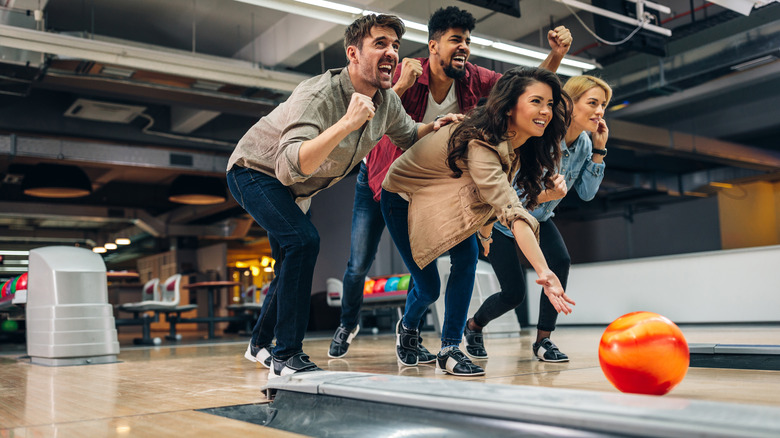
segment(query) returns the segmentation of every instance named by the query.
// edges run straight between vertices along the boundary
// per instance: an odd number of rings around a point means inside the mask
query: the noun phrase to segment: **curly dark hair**
[[[538,196],[544,189],[553,187],[552,178],[555,173],[555,166],[559,163],[561,155],[559,144],[564,137],[570,121],[571,100],[562,88],[561,82],[555,74],[545,69],[516,67],[506,72],[493,87],[485,104],[472,110],[458,127],[453,132],[448,143],[448,151],[447,164],[453,172],[453,177],[458,178],[464,173],[458,166],[457,162],[466,158],[469,140],[481,139],[494,146],[510,138],[512,133],[508,132],[508,113],[517,103],[518,99],[532,83],[538,82],[549,85],[553,92],[553,112],[551,121],[541,137],[530,137],[517,151],[517,157],[520,161],[520,168],[515,177],[514,183],[526,196],[526,208],[531,210],[538,205]]]
[[[454,6],[444,8],[440,8],[433,13],[428,21],[429,40],[437,40],[448,30],[454,28],[458,28],[466,30],[470,32],[475,28],[476,20],[471,13]]]
[[[398,16],[379,14],[380,15],[370,14],[359,18],[349,25],[345,31],[344,40],[344,46],[345,50],[350,46],[354,46],[362,51],[362,43],[364,38],[371,35],[371,31],[373,27],[385,27],[394,30],[400,41],[406,30],[402,20]]]

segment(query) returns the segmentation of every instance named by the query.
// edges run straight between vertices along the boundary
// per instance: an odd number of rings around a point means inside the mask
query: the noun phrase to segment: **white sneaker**
[[[259,363],[265,367],[270,369],[271,365],[272,357],[270,349],[272,348],[270,344],[257,349],[253,348],[251,341],[244,355],[245,358],[253,362]]]

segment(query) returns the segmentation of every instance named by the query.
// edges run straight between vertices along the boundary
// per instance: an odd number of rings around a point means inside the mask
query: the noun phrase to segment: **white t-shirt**
[[[447,95],[441,104],[436,103],[429,89],[426,111],[422,119],[422,123],[430,123],[439,115],[445,115],[449,113],[460,113],[460,109],[457,100],[454,83],[454,80]]]

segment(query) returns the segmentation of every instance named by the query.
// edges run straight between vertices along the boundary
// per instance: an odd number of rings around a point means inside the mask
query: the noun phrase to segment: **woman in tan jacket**
[[[396,352],[400,364],[407,366],[417,366],[417,327],[426,310],[440,295],[440,280],[434,259],[449,251],[452,265],[445,294],[445,319],[442,330],[442,348],[437,357],[438,369],[449,374],[471,376],[484,374],[484,370],[473,363],[459,350],[474,282],[478,250],[476,235],[485,243],[489,244],[493,222],[497,220],[512,230],[518,245],[538,274],[538,279],[556,310],[569,313],[574,302],[566,296],[557,277],[548,267],[538,244],[538,223],[523,206],[513,186],[512,176],[517,175],[514,183],[528,194],[526,206],[532,209],[537,203],[537,196],[546,188],[552,187],[551,176],[560,157],[559,143],[568,125],[570,101],[565,94],[556,75],[544,69],[515,68],[509,71],[497,82],[484,106],[473,109],[462,123],[448,126],[418,141],[392,165],[382,185],[381,208],[389,231],[413,279],[413,286],[408,293],[404,316],[397,326]]]

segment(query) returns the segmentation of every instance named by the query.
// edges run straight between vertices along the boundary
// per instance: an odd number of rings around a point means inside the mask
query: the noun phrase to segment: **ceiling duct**
[[[99,121],[128,124],[147,109],[146,107],[102,102],[83,98],[79,98],[67,109],[64,115],[70,117]]]
[[[604,69],[601,75],[610,82],[614,91],[612,101],[619,102],[624,100],[635,101],[648,94],[668,94],[669,89],[680,89],[701,84],[705,82],[733,72],[732,67],[764,57],[777,56],[780,45],[780,22],[776,18],[780,17],[780,8],[774,8],[759,16],[747,18],[738,23],[744,30],[740,32],[724,38],[717,38],[719,28],[712,28],[669,44],[670,57],[661,58],[639,55],[614,64]]]

